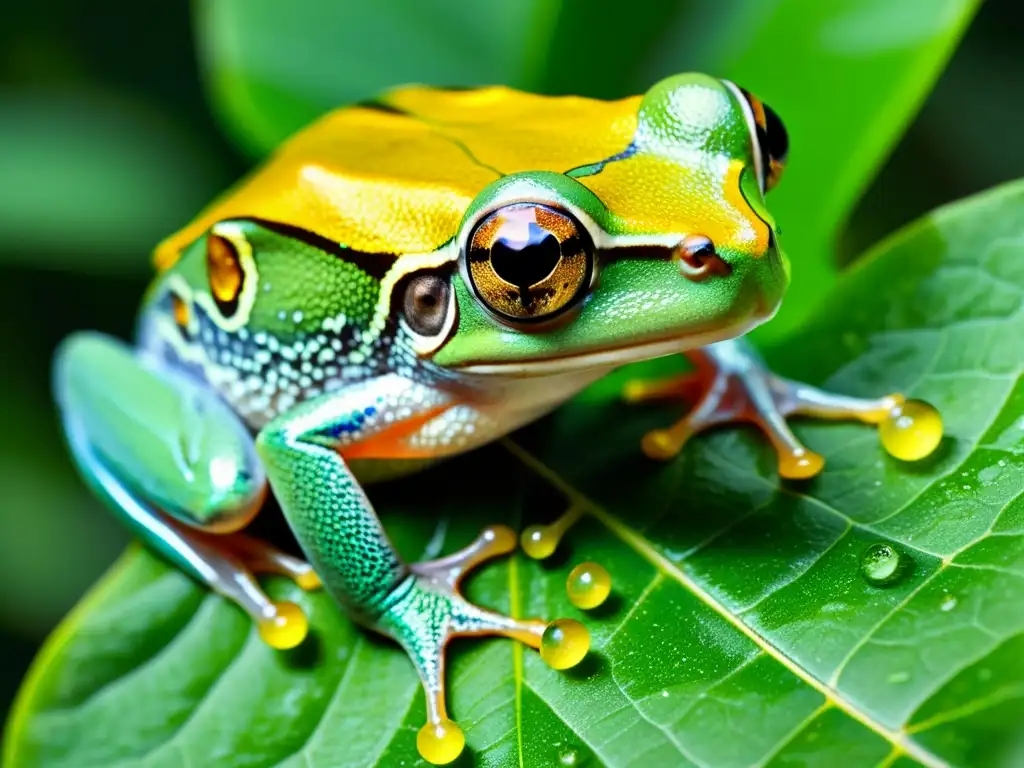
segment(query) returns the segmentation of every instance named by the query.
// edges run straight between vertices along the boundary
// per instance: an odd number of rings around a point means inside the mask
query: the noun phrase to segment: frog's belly
[[[532,378],[506,379],[499,381],[477,382],[477,388],[486,390],[487,395],[455,403],[404,438],[399,455],[357,459],[349,463],[360,482],[371,483],[411,473],[444,459],[469,451],[493,441],[545,415],[608,371],[603,369]]]

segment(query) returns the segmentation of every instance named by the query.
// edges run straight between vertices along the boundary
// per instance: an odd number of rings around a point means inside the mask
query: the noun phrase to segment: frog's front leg
[[[303,404],[268,424],[256,440],[275,494],[303,550],[323,579],[325,586],[357,621],[395,639],[412,659],[425,689],[428,721],[416,739],[421,755],[431,763],[442,764],[455,759],[465,746],[462,732],[447,716],[444,689],[445,646],[453,637],[491,634],[506,635],[541,650],[546,662],[557,668],[568,668],[583,658],[590,644],[585,628],[570,619],[550,623],[512,618],[472,605],[458,591],[460,579],[484,560],[513,551],[517,538],[507,526],[490,526],[466,549],[438,560],[406,566],[395,551],[363,490],[343,457],[397,459],[405,439],[451,403],[438,405],[431,391],[398,376],[389,376],[365,386],[330,393]],[[388,414],[407,414],[402,420],[388,419]]]
[[[917,460],[929,455],[939,444],[942,434],[941,416],[930,405],[894,394],[875,399],[863,399],[834,394],[771,374],[748,341],[736,338],[686,353],[696,367],[695,372],[658,381],[631,381],[626,386],[623,397],[630,402],[672,398],[685,399],[695,404],[687,416],[668,428],[650,431],[643,439],[642,448],[652,458],[667,459],[678,455],[689,436],[711,427],[732,422],[751,422],[765,432],[777,452],[779,475],[785,478],[798,479],[813,477],[824,467],[824,459],[801,444],[789,428],[785,419],[793,415],[804,415],[824,419],[853,419],[879,426],[883,446],[891,455],[904,460]]]
[[[250,435],[231,410],[208,387],[135,352],[120,342],[98,334],[80,333],[65,341],[56,355],[54,382],[66,436],[74,461],[86,481],[148,546],[152,547],[178,567],[237,604],[256,621],[265,640],[277,649],[295,646],[306,636],[307,619],[295,603],[270,601],[253,576],[253,572],[274,572],[290,577],[307,590],[320,584],[309,564],[239,532],[259,510],[265,494],[265,476]]]

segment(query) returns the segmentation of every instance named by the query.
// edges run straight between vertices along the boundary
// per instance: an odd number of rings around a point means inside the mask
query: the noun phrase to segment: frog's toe
[[[833,394],[808,385],[782,378],[771,373],[746,344],[735,341],[720,343],[688,354],[696,366],[696,372],[653,382],[629,382],[624,392],[626,401],[640,402],[656,399],[683,399],[694,403],[692,411],[670,427],[649,431],[642,440],[642,450],[652,459],[667,460],[677,455],[691,436],[708,428],[732,422],[753,423],[764,432],[777,452],[779,476],[789,479],[806,479],[816,475],[824,468],[825,458],[803,446],[789,428],[786,418],[797,415],[832,420],[856,420],[879,426],[882,445],[894,457],[905,460],[917,460],[929,455],[939,444],[942,434],[942,419],[932,406],[894,394],[875,399],[856,398]]]
[[[457,759],[464,746],[464,737],[460,728],[447,715],[444,680],[445,650],[450,639],[468,636],[501,635],[515,639],[541,651],[542,658],[555,669],[566,669],[581,661],[589,648],[589,636],[582,624],[564,618],[550,623],[536,619],[517,619],[476,606],[464,598],[457,589],[461,579],[471,570],[490,558],[513,551],[517,542],[514,532],[506,526],[488,527],[469,547],[447,557],[414,565],[406,586],[396,591],[398,595],[376,622],[377,628],[395,638],[407,652],[415,665],[426,693],[427,722],[418,734],[417,745],[422,757],[431,764],[445,764]]]
[[[523,530],[520,536],[520,543],[525,554],[534,559],[543,560],[554,554],[560,542],[569,529],[582,517],[584,510],[582,505],[574,502],[569,509],[549,524],[540,524],[532,525]]]
[[[288,575],[302,575],[306,572],[298,566],[301,562],[256,539],[240,534],[213,534],[165,522],[162,518],[154,517],[151,525],[160,526],[164,534],[161,540],[178,552],[190,555],[187,561],[197,576],[217,593],[234,603],[248,615],[256,625],[263,640],[272,647],[279,650],[289,649],[301,644],[308,632],[308,620],[300,607],[293,602],[273,601],[255,578],[257,572],[284,572],[281,562],[287,562],[292,571]],[[277,565],[271,567],[271,554]],[[257,553],[266,559],[261,560]]]
[[[291,580],[304,591],[312,591],[323,587],[320,577],[308,562],[285,552],[265,542],[243,534],[234,534],[227,537],[225,543],[253,573],[267,573],[283,576]]]
[[[296,647],[304,641],[308,633],[308,620],[300,607],[293,602],[271,600],[256,580],[247,564],[226,546],[221,558],[207,561],[203,567],[211,568],[210,583],[216,591],[234,602],[251,617],[258,629],[261,638],[271,647],[278,650],[286,650]]]

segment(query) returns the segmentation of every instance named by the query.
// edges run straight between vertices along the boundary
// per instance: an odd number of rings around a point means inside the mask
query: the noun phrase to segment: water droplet
[[[559,758],[559,761],[562,765],[571,766],[575,765],[577,761],[577,755],[575,751],[571,751],[562,754]]]
[[[559,542],[559,537],[545,525],[536,525],[526,528],[521,535],[521,546],[526,555],[534,559],[544,559],[553,554]]]
[[[905,461],[915,461],[925,458],[937,448],[942,438],[943,425],[941,416],[935,408],[929,404],[918,400],[908,400],[894,408],[879,425],[879,436],[885,450],[895,458]]]
[[[945,594],[939,607],[941,611],[946,612],[952,611],[957,606],[958,602],[957,598],[949,594]]]
[[[584,562],[572,569],[567,579],[566,588],[569,599],[576,607],[586,610],[598,607],[607,599],[611,589],[611,579],[607,570],[599,564],[592,562]]]
[[[910,674],[906,670],[892,673],[887,676],[887,682],[891,684],[898,684],[906,682],[910,679]]]
[[[663,690],[662,692],[661,690],[661,696],[666,698],[669,696],[669,692],[667,690]]]
[[[870,546],[863,554],[861,560],[861,572],[865,579],[873,586],[888,586],[893,584],[903,576],[909,564],[909,559],[900,553],[893,545],[886,543],[877,543]]]

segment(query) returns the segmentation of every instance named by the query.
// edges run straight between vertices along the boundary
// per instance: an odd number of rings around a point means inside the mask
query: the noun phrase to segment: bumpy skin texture
[[[254,569],[276,570],[312,586],[309,567],[232,532],[219,546],[209,534],[240,529],[253,514],[267,478],[303,550],[326,587],[354,618],[400,641],[415,663],[426,688],[429,722],[444,722],[443,653],[447,639],[460,634],[502,633],[539,647],[544,623],[506,618],[471,605],[457,591],[460,577],[479,562],[515,547],[507,529],[488,529],[465,551],[436,562],[408,566],[399,560],[362,489],[363,482],[471,449],[542,415],[615,365],[730,340],[773,315],[789,277],[762,199],[785,159],[766,144],[764,107],[732,85],[703,75],[680,75],[655,85],[646,95],[614,102],[534,96],[496,87],[461,92],[404,87],[370,103],[331,113],[284,145],[266,164],[156,249],[160,273],[145,298],[134,356],[110,339],[74,337],[57,358],[55,382],[74,456],[84,475],[141,537],[269,627],[289,614],[268,601],[250,575]],[[525,203],[535,207],[524,217],[510,216],[501,259],[564,258],[586,252],[588,278],[559,314],[520,324],[502,318],[470,275],[466,251],[474,232],[492,213]],[[209,504],[195,498],[197,465],[220,487],[242,488],[238,505],[216,509],[218,528],[210,525]],[[515,285],[496,272],[495,291],[529,309],[537,285]],[[201,441],[196,437],[215,426],[243,435],[242,423],[256,439]],[[765,391],[763,372],[752,357],[740,385]],[[536,227],[559,210],[563,241]],[[710,361],[749,355],[734,344],[705,354]],[[150,412],[145,405],[154,387],[166,396],[165,408]],[[750,408],[774,408],[770,397],[756,396]],[[545,247],[516,251],[524,241]],[[101,361],[117,358],[119,373]]]
[[[602,223],[611,234],[663,234],[700,231],[720,245],[744,245],[750,254],[766,252],[769,227],[740,195],[739,174],[754,167],[749,131],[734,94],[714,78],[691,74],[663,81],[642,97],[606,102],[576,97],[543,97],[499,87],[449,92],[417,87],[394,90],[378,101],[333,112],[285,143],[263,168],[158,247],[155,260],[164,268],[176,261],[180,253],[218,221],[239,217],[275,221],[313,232],[356,251],[372,253],[423,253],[436,250],[453,237],[482,189],[503,177],[525,172],[553,172],[577,178],[604,202],[608,218]]]

